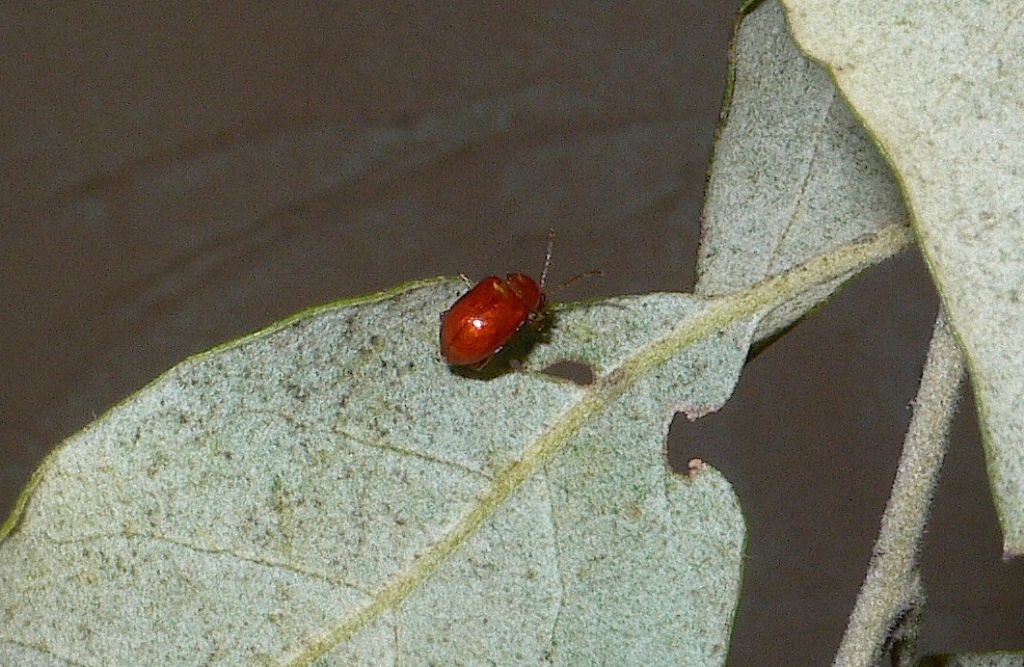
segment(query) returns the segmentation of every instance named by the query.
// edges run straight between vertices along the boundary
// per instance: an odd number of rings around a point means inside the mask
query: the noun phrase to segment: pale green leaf
[[[483,377],[454,373],[437,357],[437,316],[463,289],[460,281],[431,281],[315,311],[181,364],[56,449],[36,473],[0,533],[0,658],[21,664],[365,664],[414,663],[581,664],[722,664],[738,592],[744,529],[734,494],[720,474],[698,462],[689,477],[677,478],[664,464],[663,441],[674,410],[694,415],[718,408],[731,391],[747,351],[752,315],[890,256],[907,244],[906,230],[894,225],[740,292],[709,301],[672,293],[614,299],[557,310],[549,341],[537,345],[523,371]],[[590,364],[595,382],[584,387],[537,372],[537,367],[565,358]]]
[[[907,222],[901,196],[887,165],[840,97],[826,72],[801,54],[789,34],[780,5],[773,1],[761,3],[740,19],[732,47],[732,84],[715,148],[704,211],[696,293],[706,295],[719,295],[745,288],[806,261],[810,257],[896,223]],[[761,338],[788,325],[831,295],[850,275],[816,287],[764,316],[755,335]]]
[[[894,225],[745,290],[709,301],[673,293],[620,298],[556,310],[549,340],[536,345],[524,370],[483,377],[453,372],[437,356],[438,314],[464,289],[460,281],[430,281],[315,311],[181,364],[59,447],[37,471],[0,533],[0,659],[28,665],[87,664],[496,664],[722,664],[739,587],[744,529],[736,499],[723,477],[696,461],[693,474],[681,479],[666,468],[663,445],[669,422],[677,409],[693,416],[715,409],[729,396],[747,352],[754,314],[897,253],[908,241],[904,228]],[[582,387],[536,370],[559,359],[581,361],[594,369],[594,382]]]
[[[462,664],[489,661],[499,664],[722,664],[738,592],[744,529],[734,494],[719,473],[695,461],[693,475],[680,479],[665,466],[663,441],[675,410],[695,416],[717,408],[730,394],[746,354],[754,315],[895,254],[909,242],[905,228],[895,224],[744,290],[711,300],[669,293],[619,298],[557,310],[548,341],[534,348],[523,371],[481,377],[453,372],[437,357],[438,314],[464,289],[460,281],[429,281],[312,312],[179,365],[60,446],[35,474],[0,533],[0,659],[26,664]],[[594,369],[594,383],[582,387],[537,371],[558,359],[581,361]]]
[[[435,281],[315,312],[181,364],[55,450],[35,477],[0,543],[0,664],[38,665],[319,664],[723,664],[740,581],[744,526],[735,496],[721,475],[709,467],[683,479],[664,463],[664,438],[674,409],[700,412],[719,407],[731,391],[746,353],[746,325],[711,329],[666,353],[665,341],[706,315],[704,302],[678,294],[625,298],[559,311],[549,340],[536,348],[532,364],[570,357],[592,365],[598,380],[585,387],[528,369],[485,378],[453,373],[437,356],[438,316],[463,288],[460,281]]]
[[[967,358],[987,454],[989,473],[1008,556],[1024,553],[1024,161],[1024,7],[1020,3],[971,0],[941,6],[920,0],[892,3],[856,1],[784,0],[796,39],[807,53],[825,64],[848,101],[888,157],[902,185],[922,250]]]

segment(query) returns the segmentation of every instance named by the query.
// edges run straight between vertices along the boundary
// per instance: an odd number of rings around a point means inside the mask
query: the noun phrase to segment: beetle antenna
[[[547,245],[544,264],[541,275],[540,282],[540,288],[543,290],[550,262],[555,235],[555,231],[549,228],[548,233]]]
[[[576,275],[555,287],[548,290],[547,294],[550,296],[582,279],[597,276],[603,276],[604,272],[599,269],[594,269]]]

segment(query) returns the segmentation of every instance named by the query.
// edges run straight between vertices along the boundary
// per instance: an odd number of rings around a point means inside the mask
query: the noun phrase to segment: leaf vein
[[[793,247],[787,241],[793,229],[799,214],[803,210],[810,180],[821,149],[821,143],[825,133],[827,119],[837,101],[837,95],[833,87],[830,101],[824,107],[815,129],[815,133],[812,139],[809,159],[800,161],[805,170],[802,175],[798,193],[793,199],[794,203],[784,230],[779,234],[766,267],[765,276],[773,274],[781,268],[776,264],[780,258],[780,253],[784,247]],[[807,63],[807,67],[815,67],[811,63]]]
[[[108,533],[99,533],[68,538],[50,538],[54,543],[62,545],[83,544],[111,539],[150,541],[171,545],[202,554],[231,557],[241,561],[273,569],[278,569],[321,581],[328,584],[344,586],[372,598],[372,593],[360,586],[335,575],[297,564],[243,553],[228,547],[206,546],[167,536],[130,531]]]
[[[375,442],[357,436],[346,430],[336,427],[333,432],[367,448],[386,451],[404,456],[409,456],[456,470],[477,477],[491,481],[493,477],[483,472],[460,463],[412,449],[408,449],[385,441]]]
[[[547,505],[551,531],[556,557],[556,567],[559,577],[559,588],[560,592],[557,608],[553,618],[549,635],[549,645],[551,653],[551,661],[554,662],[555,639],[556,633],[566,601],[567,593],[565,579],[565,571],[558,525],[554,511],[554,501],[555,497],[550,477],[550,471],[544,470],[543,475],[547,492]]]
[[[0,636],[0,642],[4,642],[11,645],[30,650],[52,657],[74,667],[93,667],[87,663],[79,662],[58,654],[52,650],[46,647],[18,640],[11,637]]]

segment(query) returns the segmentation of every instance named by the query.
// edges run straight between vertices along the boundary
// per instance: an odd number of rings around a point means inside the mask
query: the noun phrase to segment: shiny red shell
[[[481,365],[502,348],[526,322],[539,316],[543,312],[544,300],[539,284],[527,275],[522,273],[511,273],[503,280],[497,276],[490,276],[481,280],[459,299],[442,315],[440,331],[440,346],[442,355],[449,364],[457,366]]]

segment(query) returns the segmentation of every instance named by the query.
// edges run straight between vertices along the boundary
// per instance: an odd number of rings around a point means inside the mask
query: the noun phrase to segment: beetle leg
[[[492,355],[488,357],[482,361],[476,364],[470,366],[470,369],[475,372],[481,371],[490,361],[494,357],[493,353]]]

